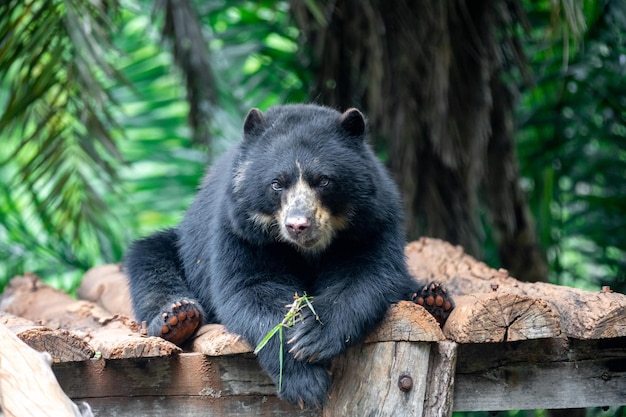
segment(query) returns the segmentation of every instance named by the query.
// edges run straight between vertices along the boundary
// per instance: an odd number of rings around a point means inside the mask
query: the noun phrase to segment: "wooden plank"
[[[68,363],[54,364],[53,368],[63,389],[73,398],[91,398],[118,397],[126,395],[139,396],[200,396],[213,395],[218,397],[240,395],[275,395],[275,388],[270,379],[259,367],[254,356],[245,355],[210,357],[197,353],[183,353],[177,356],[167,357],[139,358],[131,360],[94,360],[77,363]]]
[[[541,339],[508,343],[460,344],[447,341],[431,345],[448,346],[443,360],[450,362],[442,369],[453,368],[454,348],[458,350],[454,381],[442,382],[454,390],[422,391],[419,380],[423,376],[431,385],[436,378],[451,378],[431,363],[427,352],[419,347],[430,345],[419,342],[382,342],[353,347],[338,362],[334,370],[334,383],[330,401],[325,411],[325,416],[399,415],[421,416],[417,398],[421,397],[424,416],[447,416],[442,411],[450,400],[445,396],[454,393],[453,411],[495,410],[626,405],[626,338],[586,341],[560,339]],[[151,415],[169,400],[192,415],[205,407],[222,407],[206,400],[217,399],[243,404],[261,398],[261,404],[268,403],[269,411],[279,413],[291,410],[294,415],[320,415],[310,411],[302,411],[277,399],[274,385],[259,367],[254,356],[250,354],[210,357],[196,353],[185,353],[177,356],[118,360],[98,360],[53,364],[53,368],[61,385],[72,399],[85,399],[96,409],[102,403],[117,413],[100,415]],[[411,394],[402,394],[398,387],[398,378],[405,373],[413,379],[415,391]],[[250,406],[250,416],[260,415],[267,410],[256,404]],[[273,401],[279,402],[283,408],[275,409]],[[134,408],[125,408],[123,404],[132,404]],[[430,376],[424,376],[430,366]]]
[[[554,340],[474,345],[459,345],[458,352],[457,372],[455,376],[454,401],[454,411],[510,410],[552,408],[581,408],[626,405],[626,338],[596,341]]]
[[[453,408],[453,398],[455,377],[457,358],[457,343],[447,340],[432,344],[427,380],[428,382],[425,398],[423,417],[451,417]]]
[[[626,404],[626,360],[615,361],[605,360],[590,360],[574,363],[559,363],[535,365],[531,364],[508,365],[474,374],[460,374],[456,375],[454,411],[461,411],[537,409],[546,408],[581,408],[609,406]]]
[[[343,416],[396,417],[422,416],[426,389],[430,349],[430,344],[422,342],[415,343],[407,342],[380,342],[352,347],[334,363],[333,372],[334,381],[329,400],[322,415],[326,417]]]
[[[54,364],[54,370],[61,385],[72,399],[87,399],[97,415],[154,416],[166,415],[241,416],[289,415],[298,416],[320,415],[321,411],[302,410],[277,398],[275,385],[259,367],[255,357],[251,354],[211,357],[198,353],[183,353],[177,356],[113,360],[94,360],[79,362]]]
[[[89,399],[95,416],[118,417],[138,416],[161,417],[183,416],[190,417],[319,417],[322,412],[313,410],[297,410],[283,401],[275,397],[257,396],[250,396],[219,398],[205,397],[175,397],[142,396],[138,397],[118,397]]]

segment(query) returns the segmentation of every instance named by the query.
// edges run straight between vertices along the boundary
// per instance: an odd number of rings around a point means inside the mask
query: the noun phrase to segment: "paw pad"
[[[427,311],[433,315],[442,326],[445,322],[455,306],[453,301],[441,284],[436,282],[433,282],[423,287],[419,293],[414,293],[411,297],[412,301],[424,307]]]
[[[162,322],[159,336],[177,345],[181,344],[192,335],[200,323],[202,319],[200,311],[197,307],[194,302],[185,299],[171,304],[167,310],[163,312],[161,317]]]

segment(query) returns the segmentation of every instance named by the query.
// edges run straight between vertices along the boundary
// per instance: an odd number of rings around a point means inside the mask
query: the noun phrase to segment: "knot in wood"
[[[398,384],[399,389],[403,392],[407,392],[411,390],[413,386],[413,380],[411,376],[404,374],[399,377]]]

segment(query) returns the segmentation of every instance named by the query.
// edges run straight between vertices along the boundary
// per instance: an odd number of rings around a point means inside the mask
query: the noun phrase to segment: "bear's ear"
[[[261,131],[263,127],[265,120],[263,113],[257,108],[252,108],[249,112],[245,119],[243,126],[244,138],[248,138],[253,135]]]
[[[341,116],[340,120],[340,124],[345,131],[352,137],[359,137],[364,135],[365,131],[366,124],[364,115],[356,108],[350,108],[344,112]]]

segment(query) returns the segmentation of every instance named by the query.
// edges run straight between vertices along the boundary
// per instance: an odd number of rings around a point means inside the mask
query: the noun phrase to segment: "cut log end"
[[[215,324],[209,324],[201,327],[186,346],[189,346],[192,351],[202,353],[206,355],[213,356],[228,355],[242,353],[249,353],[254,350],[244,341],[241,336],[228,332],[223,325]]]
[[[470,295],[456,298],[457,308],[452,312],[444,329],[446,337],[460,343],[488,343],[517,341],[531,339],[563,337],[558,316],[546,301],[516,294],[491,292],[490,293]]]
[[[375,331],[368,336],[365,342],[370,343],[389,341],[439,341],[445,338],[436,319],[422,307],[414,303],[407,301],[402,301],[390,307],[385,318]]]

